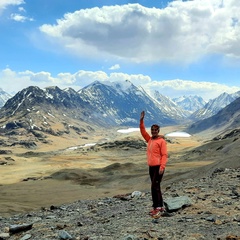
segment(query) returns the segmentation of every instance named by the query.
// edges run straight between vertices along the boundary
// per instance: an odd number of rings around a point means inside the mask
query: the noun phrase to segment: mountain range
[[[37,135],[36,131],[40,131],[54,135],[60,135],[73,131],[78,134],[84,131],[88,131],[92,130],[96,127],[118,127],[123,126],[134,127],[138,127],[140,112],[145,109],[146,114],[145,123],[147,127],[156,122],[162,126],[175,125],[186,125],[189,132],[194,133],[216,128],[223,130],[226,128],[237,127],[239,122],[239,103],[240,91],[234,94],[230,94],[224,93],[215,99],[211,100],[207,103],[200,96],[186,96],[176,99],[171,99],[156,91],[151,96],[143,89],[135,86],[130,81],[126,80],[125,82],[104,83],[97,81],[77,91],[70,88],[62,90],[56,86],[43,89],[33,86],[20,90],[16,95],[12,96],[0,90],[0,98],[4,104],[0,110],[0,128],[1,132],[9,131],[13,134],[26,131],[31,133]]]
[[[240,97],[240,91],[237,92],[232,94],[223,93],[216,98],[214,99],[212,99],[201,108],[197,109],[191,116],[191,118],[193,121],[205,119],[212,116],[216,114],[222,109],[228,105],[236,99]]]
[[[191,133],[197,133],[202,132],[203,135],[207,130],[208,134],[211,132],[216,135],[217,134],[223,133],[227,132],[233,134],[240,127],[240,97],[239,97],[214,115],[208,118],[195,122],[189,126],[186,130]]]

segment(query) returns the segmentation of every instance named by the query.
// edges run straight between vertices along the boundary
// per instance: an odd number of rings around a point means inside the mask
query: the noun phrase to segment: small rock
[[[132,191],[131,197],[134,198],[138,198],[142,196],[142,192],[138,191],[134,191],[133,193]]]
[[[61,239],[65,239],[63,240],[68,239],[73,239],[73,238],[69,233],[64,230],[63,230],[59,232],[59,238]]]
[[[10,233],[13,234],[23,231],[26,231],[32,229],[33,224],[22,224],[20,225],[10,225],[9,230]]]
[[[185,207],[190,206],[192,205],[191,200],[191,199],[186,196],[178,196],[180,197],[169,198],[164,201],[165,204],[167,208],[168,212],[176,211],[180,209]]]
[[[22,240],[27,240],[31,238],[33,236],[31,234],[27,234],[25,235],[21,238],[19,239]]]
[[[205,219],[208,221],[212,222],[216,222],[216,217],[214,216],[209,216]]]
[[[9,233],[0,233],[0,239],[4,240],[9,238],[10,237]]]

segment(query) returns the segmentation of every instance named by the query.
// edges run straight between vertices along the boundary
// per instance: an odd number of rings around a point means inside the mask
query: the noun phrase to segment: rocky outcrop
[[[209,176],[199,179],[190,179],[173,183],[165,189],[163,189],[165,202],[166,206],[173,202],[168,202],[173,200],[177,208],[169,214],[165,213],[158,219],[152,219],[148,214],[151,207],[151,197],[149,192],[140,192],[136,190],[131,193],[128,193],[107,198],[92,200],[80,200],[71,204],[66,204],[59,206],[50,206],[42,209],[38,212],[31,212],[23,214],[15,215],[9,218],[0,217],[0,239],[29,239],[33,240],[46,239],[74,239],[78,240],[87,239],[99,239],[108,240],[118,239],[122,240],[165,239],[189,239],[193,240],[214,239],[222,240],[225,239],[240,239],[240,169],[217,168]]]

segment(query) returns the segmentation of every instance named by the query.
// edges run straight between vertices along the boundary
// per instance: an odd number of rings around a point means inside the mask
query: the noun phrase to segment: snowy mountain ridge
[[[199,96],[184,96],[180,98],[171,99],[156,91],[150,95],[141,87],[137,87],[127,80],[123,82],[104,82],[96,81],[77,91],[71,88],[67,88],[62,90],[56,86],[48,87],[44,89],[31,86],[21,91],[12,97],[3,91],[0,92],[0,96],[5,96],[5,103],[1,110],[4,114],[14,116],[15,112],[27,110],[29,112],[36,110],[41,111],[49,109],[50,114],[52,109],[62,112],[67,111],[65,113],[72,112],[68,115],[86,122],[97,124],[104,126],[110,125],[111,126],[121,125],[138,126],[139,113],[144,110],[148,113],[149,119],[146,120],[148,125],[151,122],[157,122],[162,125],[181,124],[191,121],[196,121],[207,118],[212,116],[240,96],[240,91],[233,94],[222,93],[218,98],[211,100],[207,103]]]
[[[207,103],[201,108],[195,111],[190,117],[193,121],[196,121],[205,119],[210,117],[216,114],[222,109],[224,108],[235,100],[240,97],[240,91],[237,92],[232,94],[224,93],[223,93],[216,98],[211,100]]]

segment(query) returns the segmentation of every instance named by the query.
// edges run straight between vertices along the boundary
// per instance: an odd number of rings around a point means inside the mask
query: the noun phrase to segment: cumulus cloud
[[[131,75],[124,73],[111,73],[109,76],[109,81],[113,82],[118,81],[123,81],[128,80],[133,83],[133,84],[137,86],[144,85],[151,82],[151,78],[148,76],[141,74],[131,74]]]
[[[109,75],[102,71],[98,71],[94,72],[81,70],[75,73],[60,73],[54,77],[48,72],[39,72],[35,73],[31,71],[17,72],[13,71],[9,68],[0,71],[1,88],[8,93],[15,93],[29,86],[37,86],[41,88],[52,86],[57,86],[62,89],[70,87],[76,90],[76,91],[94,82],[94,81],[109,82],[123,81],[128,80],[138,87],[142,87],[145,91],[151,95],[156,91],[158,91],[162,94],[171,98],[183,96],[195,95],[202,96],[207,101],[219,96],[222,92],[232,93],[240,91],[240,87],[231,87],[221,84],[206,82],[196,82],[178,79],[165,81],[154,81],[148,76],[140,74],[135,75],[131,75],[123,73],[112,73]]]
[[[108,76],[105,72],[101,71],[97,71],[93,72],[94,71],[88,71],[80,70],[74,74],[74,83],[77,87],[78,85],[78,89],[83,87],[95,81],[108,81],[109,77]]]
[[[29,78],[24,77],[20,74],[8,68],[1,70],[0,74],[1,84],[1,88],[5,91],[11,94],[13,93],[13,94],[17,92],[30,85],[31,85]]]
[[[228,57],[240,58],[240,49],[239,45],[240,37],[240,1],[234,0],[223,1],[221,0],[193,0],[191,1],[176,1],[170,2],[166,8],[162,9],[144,7],[138,4],[107,6],[100,8],[84,9],[66,14],[53,25],[49,24],[45,24],[40,27],[40,30],[49,37],[52,38],[74,54],[83,54],[90,57],[103,55],[109,57],[136,62],[150,62],[165,61],[177,63],[190,62],[196,61],[205,55],[218,54]]]
[[[16,72],[10,69],[11,68],[7,68],[5,69],[0,71],[1,87],[3,90],[9,93],[14,94],[19,91],[30,86],[37,86],[41,88],[54,85],[62,84],[60,78],[56,78],[52,77],[50,73],[46,72],[41,72],[35,73],[31,71],[28,70],[23,72]]]
[[[73,74],[69,73],[60,73],[54,77],[51,73],[42,71],[36,73],[28,70],[21,72],[16,72],[8,68],[5,69],[0,71],[1,87],[3,90],[9,93],[15,93],[27,87],[32,86],[37,86],[43,88],[50,86],[57,86],[63,89],[64,88],[71,87],[78,90],[87,85],[97,80],[100,81],[109,81],[109,78],[105,72],[99,71],[94,72],[81,70]]]
[[[230,87],[226,85],[217,83],[209,82],[195,82],[187,80],[186,80],[175,79],[175,80],[160,81],[160,82],[156,81],[152,81],[148,83],[143,85],[146,91],[147,92],[151,95],[153,95],[154,91],[158,91],[162,94],[171,98],[180,97],[185,95],[186,96],[193,95],[201,96],[204,100],[208,101],[209,99],[213,99],[217,97],[221,94],[225,92],[231,94],[229,93],[234,93],[238,91],[240,91],[240,87],[234,86],[236,87]]]

